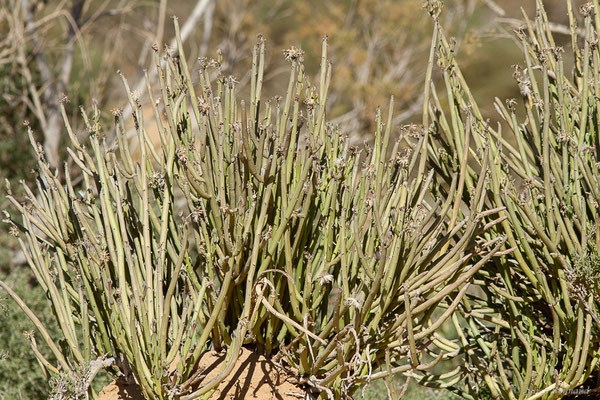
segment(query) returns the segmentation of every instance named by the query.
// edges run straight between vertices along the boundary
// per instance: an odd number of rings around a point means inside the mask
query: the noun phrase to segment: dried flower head
[[[435,19],[437,19],[441,12],[443,7],[443,1],[441,0],[427,0],[423,6],[430,15]]]
[[[11,236],[18,237],[19,233],[19,230],[16,225],[13,224],[10,228],[9,231],[9,233]]]
[[[304,51],[299,48],[293,46],[288,49],[284,50],[284,55],[286,60],[291,61],[303,60]]]
[[[329,283],[333,282],[333,275],[329,274],[325,274],[319,277],[319,281],[320,285],[326,285],[324,284]]]
[[[200,112],[204,115],[208,115],[208,114],[210,111],[210,104],[202,97],[198,97],[198,107]]]

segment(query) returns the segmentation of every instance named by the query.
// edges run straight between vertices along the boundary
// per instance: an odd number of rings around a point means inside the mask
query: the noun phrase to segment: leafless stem
[[[195,7],[181,29],[181,39],[184,43],[189,37],[196,25],[198,21],[202,16],[210,7],[213,0],[198,0]],[[141,93],[146,86],[146,82],[145,78],[141,78],[133,89],[134,92]],[[130,104],[127,104],[123,111],[123,119],[126,120],[130,118],[133,112]],[[151,83],[156,77],[156,69],[152,68],[148,73],[149,78]],[[127,137],[131,139],[137,135],[136,130],[132,130],[127,133]],[[169,44],[169,48],[175,48],[177,43],[176,38],[172,38]],[[113,132],[110,142],[115,138],[115,132]],[[161,61],[161,68],[163,65],[164,61]]]

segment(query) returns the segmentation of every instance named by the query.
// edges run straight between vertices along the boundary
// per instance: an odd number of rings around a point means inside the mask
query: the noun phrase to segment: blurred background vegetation
[[[267,66],[264,88],[267,97],[284,92],[287,79],[287,68],[282,51],[292,45],[304,49],[306,69],[310,77],[318,70],[322,35],[329,35],[331,58],[334,62],[329,113],[357,145],[370,139],[376,107],[387,104],[391,95],[396,97],[397,111],[394,123],[399,126],[420,120],[424,74],[432,25],[422,6],[424,0],[178,0],[0,0],[0,178],[8,183],[15,196],[25,196],[18,182],[32,180],[34,161],[24,126],[26,120],[57,168],[64,159],[62,119],[58,110],[59,101],[66,96],[68,113],[76,133],[86,135],[78,114],[78,106],[98,103],[106,127],[112,124],[111,108],[125,106],[126,94],[116,70],[122,71],[134,89],[141,82],[141,92],[145,91],[143,70],[152,71],[152,45],[169,43],[174,35],[170,16],[178,16],[182,25],[190,18],[195,21],[186,42],[191,61],[204,57],[219,59],[223,75],[234,75],[242,94],[248,89],[252,47],[259,33],[267,40]],[[503,99],[520,96],[513,81],[511,65],[521,63],[521,54],[510,33],[513,28],[520,25],[524,13],[534,14],[535,0],[446,0],[442,23],[455,38],[464,73],[485,113],[492,121],[496,120],[492,106],[494,96]],[[0,294],[0,399],[46,399],[48,388],[23,333],[32,329],[15,305]],[[30,274],[6,223],[0,229],[0,278],[11,284],[45,323],[52,325],[43,294]],[[545,0],[547,10],[558,31],[567,21],[564,0]],[[363,399],[387,399],[385,386],[373,384],[365,390]],[[406,398],[441,398],[440,393],[410,386]],[[4,196],[9,187],[4,185],[0,192],[0,209],[12,212]],[[559,33],[556,39],[568,47],[570,38]]]

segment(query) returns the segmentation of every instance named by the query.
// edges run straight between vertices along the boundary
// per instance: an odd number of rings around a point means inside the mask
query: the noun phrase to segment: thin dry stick
[[[502,23],[506,23],[518,27],[523,25],[524,21],[520,19],[507,17],[507,12],[499,5],[493,0],[481,0],[486,4],[490,10],[500,17],[498,21]],[[559,23],[549,22],[548,26],[551,32],[552,32],[564,35],[571,35],[571,29],[567,26]],[[578,36],[585,37],[585,30],[579,27],[576,31]]]
[[[74,47],[80,24],[85,0],[75,0],[68,15],[70,23],[65,42],[65,47],[57,77],[53,76],[52,72],[41,46],[41,42],[35,24],[35,20],[28,0],[21,0],[21,8],[25,25],[25,30],[29,31],[34,47],[38,50],[35,54],[36,63],[46,87],[43,94],[46,111],[38,112],[44,137],[44,149],[49,165],[54,168],[58,168],[60,163],[59,156],[60,142],[63,122],[59,107],[60,96],[66,92],[72,68]],[[37,92],[31,93],[36,103]],[[42,108],[37,104],[35,109]]]

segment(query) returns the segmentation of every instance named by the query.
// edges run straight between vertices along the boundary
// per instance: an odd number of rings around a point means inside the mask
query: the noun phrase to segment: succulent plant
[[[114,109],[116,140],[111,140],[110,129],[100,126],[98,108],[82,112],[90,136],[82,141],[72,130],[63,106],[63,118],[72,144],[63,170],[51,170],[30,133],[38,158],[37,189],[26,188],[29,196],[23,203],[8,195],[23,220],[11,220],[35,277],[46,292],[64,337],[57,344],[15,292],[0,282],[34,322],[57,362],[51,363],[31,340],[41,364],[55,376],[62,376],[61,394],[89,390],[89,382],[79,385],[94,364],[109,368],[135,380],[149,399],[178,399],[207,398],[231,371],[242,345],[265,352],[310,392],[329,398],[346,398],[364,383],[403,372],[427,370],[461,350],[459,345],[442,337],[437,329],[452,316],[471,285],[472,278],[503,249],[506,237],[489,233],[502,209],[482,210],[487,194],[485,174],[474,180],[467,213],[449,217],[461,199],[467,168],[458,169],[449,185],[438,185],[434,171],[426,172],[428,134],[419,126],[406,126],[397,133],[392,124],[393,98],[385,121],[377,110],[374,146],[361,149],[351,147],[347,137],[327,121],[326,101],[332,68],[324,39],[318,87],[305,74],[301,50],[293,47],[284,53],[291,65],[286,97],[265,101],[261,97],[266,48],[261,37],[253,52],[249,101],[238,101],[235,78],[219,75],[219,61],[202,59],[193,79],[180,41],[177,52],[165,52],[163,65],[155,47],[155,63],[159,71],[158,98],[148,80],[148,89],[162,146],[154,150],[145,127],[138,93],[131,93],[124,77],[140,145],[140,160],[133,160],[120,111]],[[217,377],[199,385],[201,377],[195,367],[202,354],[212,348],[228,351]]]
[[[445,94],[432,86],[427,113],[431,120],[429,153],[435,170],[449,182],[457,168],[467,168],[464,193],[472,192],[481,176],[487,176],[488,189],[484,209],[506,208],[499,214],[506,218],[485,235],[505,234],[507,238],[504,250],[511,248],[510,254],[491,259],[477,274],[474,282],[479,290],[464,296],[453,321],[459,335],[467,366],[460,373],[464,379],[454,387],[467,398],[481,398],[486,394],[493,398],[520,399],[545,399],[558,398],[597,375],[597,364],[600,358],[600,326],[598,249],[600,245],[600,218],[598,208],[600,191],[598,119],[600,115],[599,87],[600,83],[600,55],[597,45],[597,36],[600,31],[600,16],[596,0],[581,7],[585,27],[578,31],[571,1],[567,1],[573,52],[571,57],[555,43],[542,2],[538,0],[535,20],[525,19],[526,25],[515,31],[515,37],[523,49],[525,65],[515,67],[514,75],[522,95],[522,99],[494,100],[501,122],[493,124],[483,117],[458,65],[452,43],[436,24],[436,45],[437,61],[445,80]],[[453,215],[463,215],[463,208],[457,203]],[[571,74],[568,69],[571,62],[574,66]],[[448,163],[452,154],[456,162]]]

